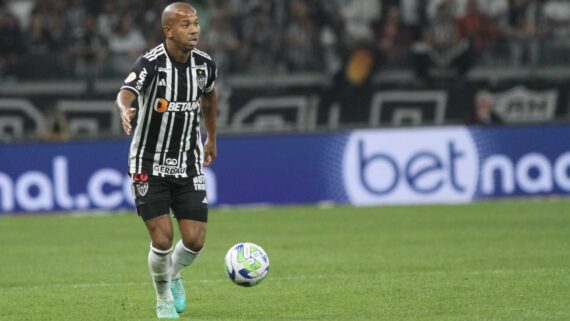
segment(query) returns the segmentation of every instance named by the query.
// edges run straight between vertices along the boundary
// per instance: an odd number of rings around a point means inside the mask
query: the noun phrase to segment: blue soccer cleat
[[[173,300],[158,300],[156,309],[157,315],[158,318],[171,319],[178,319],[179,317],[178,313],[176,311],[175,305]]]
[[[174,298],[175,307],[177,312],[180,313],[184,312],[186,308],[186,295],[184,287],[181,278],[176,278],[178,279],[172,279],[171,282],[171,291]]]

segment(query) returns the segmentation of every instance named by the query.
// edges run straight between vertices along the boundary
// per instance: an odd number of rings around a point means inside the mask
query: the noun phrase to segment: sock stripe
[[[202,250],[198,251],[194,251],[186,247],[182,241],[180,241],[181,244],[184,250],[188,252],[193,255],[197,255],[196,256],[200,254]]]
[[[172,252],[173,248],[171,246],[171,248],[167,250],[163,250],[157,249],[153,247],[152,243],[151,242],[150,247],[151,251],[155,253],[155,254],[162,255],[166,255]]]

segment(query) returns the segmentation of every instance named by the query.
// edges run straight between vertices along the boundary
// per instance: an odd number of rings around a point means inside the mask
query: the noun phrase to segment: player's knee
[[[193,239],[185,240],[183,242],[185,247],[190,250],[194,252],[200,252],[204,246],[204,239],[202,238],[191,238]]]
[[[154,247],[159,250],[164,251],[166,251],[172,248],[172,242],[173,244],[172,237],[163,236],[161,237],[157,237],[153,239],[153,247]]]

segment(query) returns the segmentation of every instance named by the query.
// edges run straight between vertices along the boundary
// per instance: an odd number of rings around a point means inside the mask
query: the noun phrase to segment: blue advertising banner
[[[327,201],[357,205],[452,203],[466,203],[474,200],[507,197],[570,195],[570,140],[570,126],[546,126],[542,127],[487,128],[479,127],[439,127],[435,128],[359,130],[333,134],[246,136],[221,137],[218,143],[219,156],[214,166],[205,170],[208,197],[210,206],[266,204],[307,204]],[[4,145],[0,145],[0,213],[59,211],[112,210],[134,207],[131,183],[126,171],[127,165],[128,142],[123,140],[113,141]]]

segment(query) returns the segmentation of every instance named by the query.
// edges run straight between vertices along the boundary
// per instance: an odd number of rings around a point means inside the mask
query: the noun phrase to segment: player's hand
[[[126,134],[129,135],[132,133],[132,127],[131,122],[135,115],[136,115],[137,109],[132,107],[122,111],[120,115],[121,115],[122,126]]]
[[[204,166],[208,167],[212,165],[215,160],[217,156],[217,153],[216,140],[214,139],[207,138],[204,147],[204,156],[205,154],[204,161]]]

